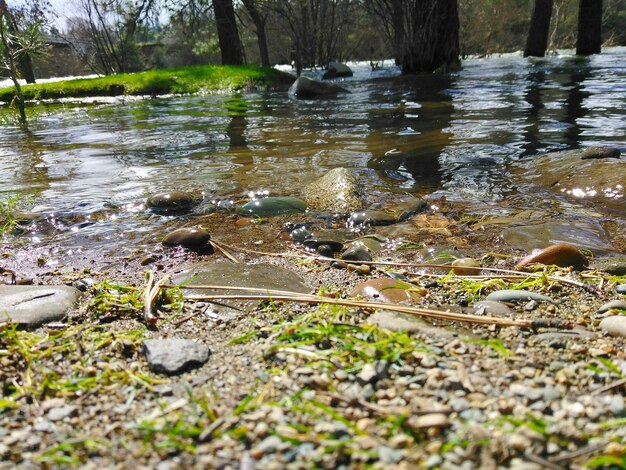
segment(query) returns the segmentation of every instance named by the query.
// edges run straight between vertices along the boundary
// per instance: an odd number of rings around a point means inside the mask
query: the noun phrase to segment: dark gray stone
[[[191,340],[181,339],[157,339],[153,340],[146,340],[143,344],[143,352],[146,357],[150,369],[155,372],[171,375],[179,374],[189,369],[201,366],[208,360],[210,353],[208,346]]]
[[[355,242],[351,244],[341,256],[341,259],[347,261],[372,261],[373,259],[372,255],[369,249],[363,244],[359,242]]]
[[[42,286],[0,285],[0,322],[7,321],[27,327],[35,327],[45,323],[62,320],[68,313],[76,307],[81,292],[76,288],[63,285],[52,286]]]
[[[243,215],[247,215],[261,217],[266,217],[306,212],[307,204],[302,200],[294,197],[286,196],[276,196],[274,197],[267,197],[251,201],[239,208],[237,212]]]
[[[332,83],[324,83],[307,77],[301,76],[292,84],[288,91],[289,94],[301,98],[322,98],[335,96],[339,93],[349,93],[349,90]]]

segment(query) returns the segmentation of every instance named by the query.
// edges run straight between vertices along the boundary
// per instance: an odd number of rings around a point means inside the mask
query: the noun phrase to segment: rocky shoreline
[[[235,211],[213,211],[167,233],[152,254],[114,262],[94,256],[75,269],[54,272],[36,264],[18,266],[16,251],[4,253],[3,264],[7,282],[33,279],[35,285],[1,285],[0,374],[3,392],[0,402],[0,468],[209,468],[274,469],[285,468],[615,468],[626,465],[625,356],[626,260],[618,253],[596,255],[568,244],[534,243],[543,251],[516,250],[503,238],[497,222],[440,208],[434,212],[418,198],[401,198],[394,207],[365,206],[356,183],[349,189],[350,176],[338,171],[339,179],[331,178],[329,194],[337,195],[336,181],[349,188],[338,211],[349,215],[335,219],[314,216],[311,205],[333,212],[322,185],[313,186],[311,197],[261,198]],[[178,195],[174,210],[188,210],[198,201]],[[173,210],[166,196],[147,201],[157,210]],[[59,302],[71,290],[69,305]],[[28,322],[19,320],[28,309]]]

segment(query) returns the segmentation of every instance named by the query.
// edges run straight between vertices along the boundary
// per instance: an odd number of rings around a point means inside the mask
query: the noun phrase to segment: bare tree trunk
[[[265,21],[257,7],[254,0],[243,0],[243,3],[246,8],[255,27],[255,33],[256,33],[261,61],[261,65],[266,66],[270,66],[269,53],[268,51],[267,40],[265,25]]]
[[[578,25],[578,30],[576,52],[579,55],[588,55],[600,53],[602,41],[601,37],[602,27],[602,0],[580,0],[579,6]]]
[[[221,52],[222,64],[235,65],[239,65],[243,64],[243,51],[237,28],[235,15],[233,7],[232,0],[212,0],[218,32],[219,45]]]
[[[366,5],[371,11],[379,16],[393,46],[397,64],[401,66],[403,73],[430,72],[457,68],[460,64],[458,5],[457,0],[367,0]]]
[[[553,0],[535,0],[526,46],[524,53],[524,57],[532,56],[537,57],[544,57],[547,48],[550,24],[553,4]]]
[[[10,39],[8,38],[4,27],[6,18],[6,23],[10,23],[12,19],[5,0],[0,0],[0,40],[2,43],[6,60],[6,64],[12,81],[13,81],[15,90],[14,101],[17,106],[19,114],[19,123],[23,126],[27,126],[27,117],[25,111],[25,104],[21,86],[20,85],[17,74],[17,67],[15,54]]]

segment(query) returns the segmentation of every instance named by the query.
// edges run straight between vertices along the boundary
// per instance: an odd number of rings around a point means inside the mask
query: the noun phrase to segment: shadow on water
[[[555,66],[549,60],[538,60],[531,63],[531,69],[525,78],[527,86],[524,98],[528,106],[526,113],[527,125],[523,134],[524,140],[522,147],[524,151],[520,156],[530,156],[535,155],[546,146],[545,136],[542,135],[546,121],[556,118],[561,131],[557,137],[560,144],[567,149],[579,149],[583,141],[582,135],[583,131],[581,122],[589,113],[584,101],[592,95],[587,88],[587,80],[593,77],[593,70],[588,58],[575,57]],[[556,100],[555,94],[563,101],[563,116],[554,116],[554,104]],[[559,85],[556,94],[552,80]]]
[[[417,191],[432,190],[441,186],[442,174],[440,159],[442,151],[450,144],[452,136],[448,130],[454,109],[451,97],[448,92],[454,81],[454,76],[429,74],[398,77],[392,80],[385,80],[386,90],[379,86],[376,91],[372,92],[371,101],[377,103],[368,111],[368,122],[370,130],[366,138],[367,147],[371,155],[367,166],[374,170],[381,179],[389,184],[399,183],[404,188],[411,187]]]

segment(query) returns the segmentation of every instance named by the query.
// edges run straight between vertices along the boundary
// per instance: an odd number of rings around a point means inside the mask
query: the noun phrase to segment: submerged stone
[[[356,174],[345,168],[340,167],[331,170],[317,180],[307,185],[303,191],[303,196],[306,202],[312,207],[318,210],[334,213],[345,213],[358,210],[362,207],[363,203],[362,197],[363,191],[363,187]]]
[[[480,262],[472,258],[466,258],[460,258],[455,260],[451,263],[452,267],[452,271],[459,276],[467,276],[478,275],[480,272],[481,266]]]
[[[39,285],[0,285],[0,322],[11,322],[27,327],[35,327],[45,323],[62,320],[66,315],[76,307],[81,292],[76,288],[63,285],[53,285],[49,286]]]
[[[360,242],[356,241],[351,243],[346,250],[341,256],[341,259],[347,261],[372,261],[373,259],[372,254],[369,248],[364,244]]]
[[[390,225],[395,223],[399,220],[394,215],[382,210],[366,209],[367,210],[352,213],[347,220],[348,227],[371,226],[377,226]]]
[[[201,201],[201,197],[195,195],[191,193],[180,191],[173,191],[171,192],[156,194],[149,197],[146,202],[146,205],[154,211],[162,213],[182,213],[190,211],[194,207]]]
[[[199,248],[207,245],[210,240],[210,236],[209,232],[201,228],[181,228],[171,232],[165,236],[162,242],[164,246],[181,246],[187,248]]]
[[[151,370],[155,372],[171,375],[179,374],[193,368],[201,366],[208,360],[210,353],[209,347],[203,344],[191,340],[181,339],[156,339],[144,341],[142,349]]]
[[[527,268],[534,264],[553,265],[561,267],[572,267],[576,270],[582,270],[586,268],[589,263],[588,258],[575,247],[571,245],[561,243],[550,246],[528,256],[519,261],[515,268],[520,271]]]
[[[564,244],[571,245],[579,249],[586,249],[596,253],[606,253],[614,250],[608,239],[607,233],[601,225],[597,223],[584,221],[567,221],[563,222],[549,222],[533,225],[509,227],[502,232],[503,239],[511,246],[530,252],[535,249],[547,247],[556,244]]]
[[[307,210],[307,206],[306,202],[296,197],[281,196],[279,197],[268,197],[251,201],[242,206],[238,209],[238,213],[242,215],[250,216],[265,217],[298,213],[302,213]]]

